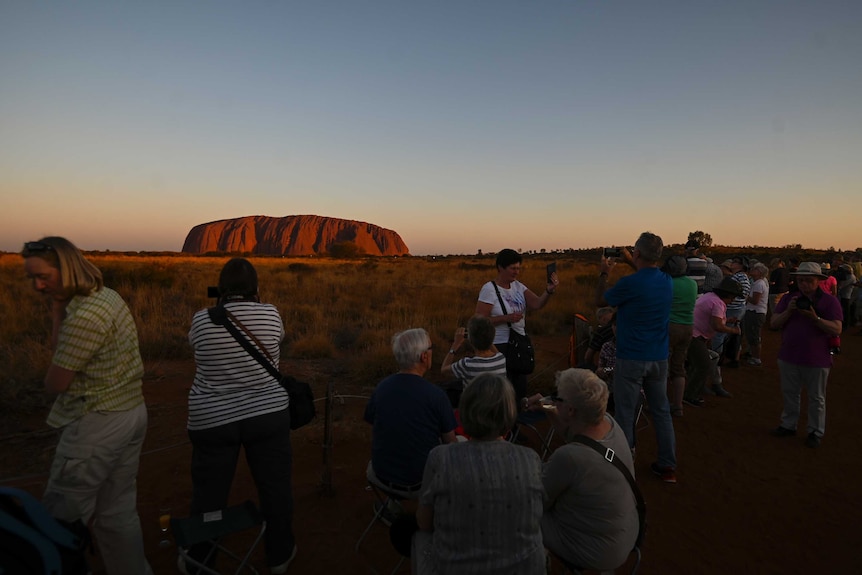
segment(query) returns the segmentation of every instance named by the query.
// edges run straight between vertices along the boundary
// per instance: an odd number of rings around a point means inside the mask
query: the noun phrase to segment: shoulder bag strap
[[[277,381],[281,380],[282,376],[278,370],[273,364],[272,358],[268,361],[261,352],[249,341],[248,337],[244,336],[233,322],[240,323],[236,319],[227,309],[221,306],[207,309],[210,317],[214,324],[224,326],[227,330],[247,352],[265,368]],[[265,348],[243,327],[243,332],[253,338],[259,347],[265,352]]]
[[[636,498],[636,503],[639,519],[639,529],[638,542],[642,541],[644,533],[646,508],[644,499],[641,491],[634,479],[629,470],[622,461],[615,457],[615,451],[584,435],[576,435],[571,442],[585,445],[592,448],[602,456],[606,460],[611,463],[623,474],[630,486]]]
[[[509,315],[504,303],[497,285],[495,281],[491,281],[494,288],[502,309],[504,315]],[[512,325],[510,322],[507,322],[508,327],[511,329]]]

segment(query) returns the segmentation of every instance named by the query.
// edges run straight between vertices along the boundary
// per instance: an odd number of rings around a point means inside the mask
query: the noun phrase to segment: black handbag
[[[507,322],[509,329],[509,336],[505,353],[507,368],[510,372],[528,375],[534,372],[535,366],[535,358],[534,351],[530,337],[526,334],[522,335],[514,330],[511,323]],[[496,283],[491,281],[499,300],[503,315],[507,315],[508,313]]]
[[[273,360],[266,351],[266,349],[251,332],[247,330],[237,318],[222,306],[207,309],[211,320],[217,325],[224,326],[244,349],[266,369],[282,386],[287,391],[289,399],[290,429],[295,430],[307,425],[316,415],[313,392],[308,383],[297,380],[292,376],[281,374],[273,364]],[[268,355],[265,359],[260,351],[248,340],[249,336],[261,350]],[[248,337],[244,337],[240,330],[241,329]]]

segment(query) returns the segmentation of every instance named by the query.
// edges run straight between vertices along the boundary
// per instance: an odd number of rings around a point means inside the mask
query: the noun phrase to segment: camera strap
[[[207,309],[211,320],[214,324],[224,326],[227,330],[246,351],[257,361],[278,381],[282,380],[282,375],[274,365],[274,360],[266,349],[254,335],[244,327],[242,323],[228,310],[222,305]],[[249,338],[253,340],[255,345],[252,344]]]
[[[509,314],[506,308],[498,287],[495,281],[491,281],[494,288],[497,296],[504,316]],[[509,322],[507,322],[507,326],[511,329],[513,325]]]

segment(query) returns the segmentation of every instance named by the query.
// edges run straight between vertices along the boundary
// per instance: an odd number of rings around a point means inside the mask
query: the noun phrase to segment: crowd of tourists
[[[659,450],[649,469],[665,482],[676,483],[676,445],[673,420],[705,402],[704,395],[732,398],[722,379],[722,369],[762,366],[761,333],[765,327],[783,331],[778,360],[784,405],[774,436],[796,436],[802,389],[808,394],[807,447],[818,448],[825,433],[825,388],[842,331],[860,319],[860,261],[826,263],[774,260],[768,265],[739,255],[717,265],[691,240],[683,254],[662,258],[662,238],[646,231],[615,257],[601,257],[595,295],[599,326],[593,332],[584,364],[558,372],[552,394],[528,394],[527,379],[533,357],[525,326],[525,315],[548,304],[561,283],[552,269],[538,294],[519,281],[523,257],[509,248],[496,255],[496,276],[480,288],[473,319],[457,330],[440,368],[444,377],[458,382],[447,389],[424,378],[432,366],[433,345],[424,328],[407,329],[392,337],[392,350],[399,371],[377,384],[363,415],[372,426],[371,458],[365,473],[370,484],[401,504],[378,510],[383,519],[394,511],[412,519],[389,518],[408,538],[414,573],[545,573],[548,552],[579,568],[611,570],[624,563],[643,530],[634,475],[637,414],[647,405]],[[52,359],[43,384],[56,398],[47,424],[62,430],[42,502],[55,518],[91,523],[107,574],[150,574],[136,504],[136,476],[147,425],[137,331],[129,309],[118,293],[103,285],[101,272],[67,239],[50,237],[26,243],[22,252],[26,274],[50,303]],[[286,573],[298,550],[293,532],[292,457],[288,392],[227,328],[214,320],[210,309],[193,316],[189,338],[197,365],[189,397],[188,434],[192,444],[192,514],[206,514],[226,507],[240,451],[244,449],[267,525],[265,536],[266,561],[271,573]],[[284,328],[278,309],[259,300],[257,272],[248,260],[234,257],[220,270],[218,307],[277,368]],[[512,441],[519,412],[543,413],[564,443],[544,461],[535,451]],[[188,574],[213,561],[206,542],[190,548],[177,569]],[[634,270],[608,286],[615,265],[626,264]]]

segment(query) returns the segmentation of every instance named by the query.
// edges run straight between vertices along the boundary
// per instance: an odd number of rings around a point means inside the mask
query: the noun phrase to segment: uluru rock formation
[[[197,225],[187,235],[182,250],[186,253],[231,252],[247,252],[257,254],[293,256],[327,254],[332,246],[349,242],[354,244],[366,255],[402,256],[410,254],[407,246],[395,231],[364,222],[311,215],[297,215],[284,217],[252,216],[218,221]]]

